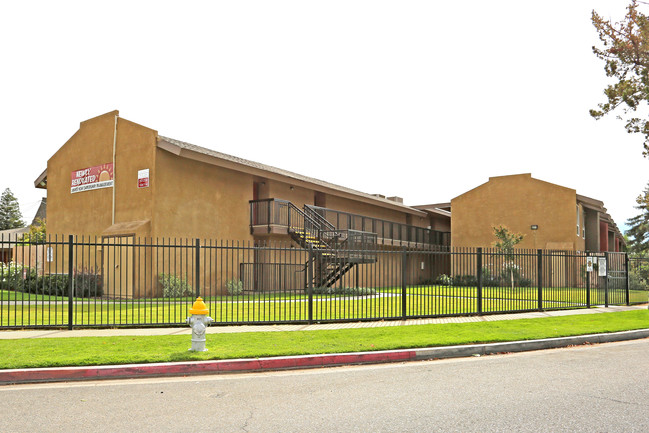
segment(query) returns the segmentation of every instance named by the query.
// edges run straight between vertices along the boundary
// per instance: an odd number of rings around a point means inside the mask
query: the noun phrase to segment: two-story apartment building
[[[624,239],[619,229],[601,201],[577,194],[576,190],[536,179],[528,173],[515,175],[490,177],[489,181],[452,199],[450,203],[450,209],[452,213],[452,239],[451,244],[455,247],[492,247],[494,240],[493,226],[503,225],[513,232],[523,234],[524,238],[517,247],[531,249],[587,251],[593,252],[612,251],[616,252],[624,248]]]
[[[450,215],[407,207],[400,198],[365,193],[289,171],[236,157],[160,135],[156,131],[120,117],[116,110],[82,122],[79,129],[48,161],[47,168],[35,181],[35,187],[48,189],[47,227],[50,235],[70,235],[97,237],[103,244],[135,243],[139,239],[189,238],[248,242],[281,241],[297,247],[317,248],[330,241],[362,242],[368,248],[428,248],[450,244]],[[118,256],[124,249],[118,248],[103,258],[89,260],[99,262],[103,270],[130,269],[136,273],[146,264],[135,263],[136,258]],[[116,285],[129,286],[134,277],[127,275],[124,281],[113,281]],[[253,263],[262,263],[267,259],[257,253]],[[316,232],[322,235],[317,244],[313,237]],[[149,292],[156,290],[152,283]],[[155,276],[146,278],[155,282]]]

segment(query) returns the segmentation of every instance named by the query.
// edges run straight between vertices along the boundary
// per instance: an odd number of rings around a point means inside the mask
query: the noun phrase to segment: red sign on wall
[[[107,163],[101,165],[74,171],[71,174],[71,193],[75,193],[90,190],[113,187],[113,163]]]
[[[138,188],[144,188],[149,187],[149,169],[138,170]]]

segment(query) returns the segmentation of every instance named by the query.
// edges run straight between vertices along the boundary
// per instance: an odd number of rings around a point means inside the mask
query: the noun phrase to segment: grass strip
[[[649,310],[557,317],[451,324],[396,326],[332,330],[209,334],[207,344],[209,351],[202,353],[189,352],[190,336],[126,336],[104,337],[48,338],[12,340],[0,340],[0,369],[141,363],[226,359],[369,351],[525,340],[641,329],[649,327]]]

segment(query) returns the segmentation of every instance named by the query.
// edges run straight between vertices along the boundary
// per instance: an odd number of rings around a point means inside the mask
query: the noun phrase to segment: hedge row
[[[68,275],[53,274],[41,276],[36,276],[35,272],[31,271],[26,275],[19,273],[5,274],[0,281],[0,289],[27,293],[32,294],[38,294],[56,296],[69,296],[69,279]],[[103,280],[100,274],[85,272],[81,272],[74,275],[74,296],[87,298],[92,297],[101,297],[103,294]]]

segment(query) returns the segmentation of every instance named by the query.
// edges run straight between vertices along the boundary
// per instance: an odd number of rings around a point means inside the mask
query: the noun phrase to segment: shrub
[[[435,279],[434,283],[438,285],[449,286],[453,284],[453,279],[449,276],[445,274],[441,274]]]
[[[482,286],[485,287],[496,287],[500,286],[500,279],[497,277],[492,275],[490,269],[486,267],[482,267]]]
[[[376,294],[376,290],[371,288],[357,287],[359,288],[351,287],[313,287],[313,294],[326,295],[353,296],[370,296]]]
[[[88,298],[103,296],[103,279],[101,275],[91,271],[85,270],[74,273],[74,296]],[[37,283],[32,293],[55,296],[69,296],[69,280],[68,275],[62,274],[50,274],[38,277]]]
[[[50,274],[39,276],[38,277],[35,270],[19,266],[12,266],[10,272],[0,279],[0,288],[8,290],[20,291],[25,293],[58,296],[68,296],[69,279],[67,274]],[[103,294],[103,279],[101,275],[88,270],[84,270],[75,272],[74,279],[74,297],[101,297]]]
[[[237,279],[231,279],[233,280],[228,280],[226,283],[226,291],[228,295],[233,296],[237,296],[242,295],[244,290],[242,281]]]
[[[33,292],[37,283],[37,274],[35,269],[13,262],[6,264],[0,263],[0,289],[18,291],[29,293]]]
[[[520,287],[531,287],[532,283],[532,280],[528,278],[520,278],[517,285]]]
[[[56,296],[68,296],[68,282],[69,280],[67,275],[55,274],[50,274],[39,277],[37,290],[39,294],[49,295]]]
[[[500,287],[501,285],[501,280],[496,277],[491,276],[487,278],[483,278],[482,282],[482,286],[485,287]]]
[[[477,280],[475,276],[476,275],[469,274],[465,274],[467,275],[458,275],[454,277],[453,278],[453,284],[456,286],[464,286],[468,287],[477,285]]]
[[[101,275],[84,269],[75,273],[74,278],[74,295],[77,297],[99,297],[103,296],[103,279]]]
[[[168,274],[161,273],[159,276],[159,281],[162,286],[163,290],[163,297],[178,297],[189,296],[193,294],[191,285],[187,281],[186,279],[177,276],[173,274]]]
[[[520,271],[520,267],[516,264],[512,262],[508,262],[503,265],[503,269],[501,275],[502,279],[506,281],[510,281],[512,280],[517,281],[521,278]]]
[[[643,279],[641,276],[634,272],[629,272],[629,290],[644,290],[649,291],[649,281]]]

